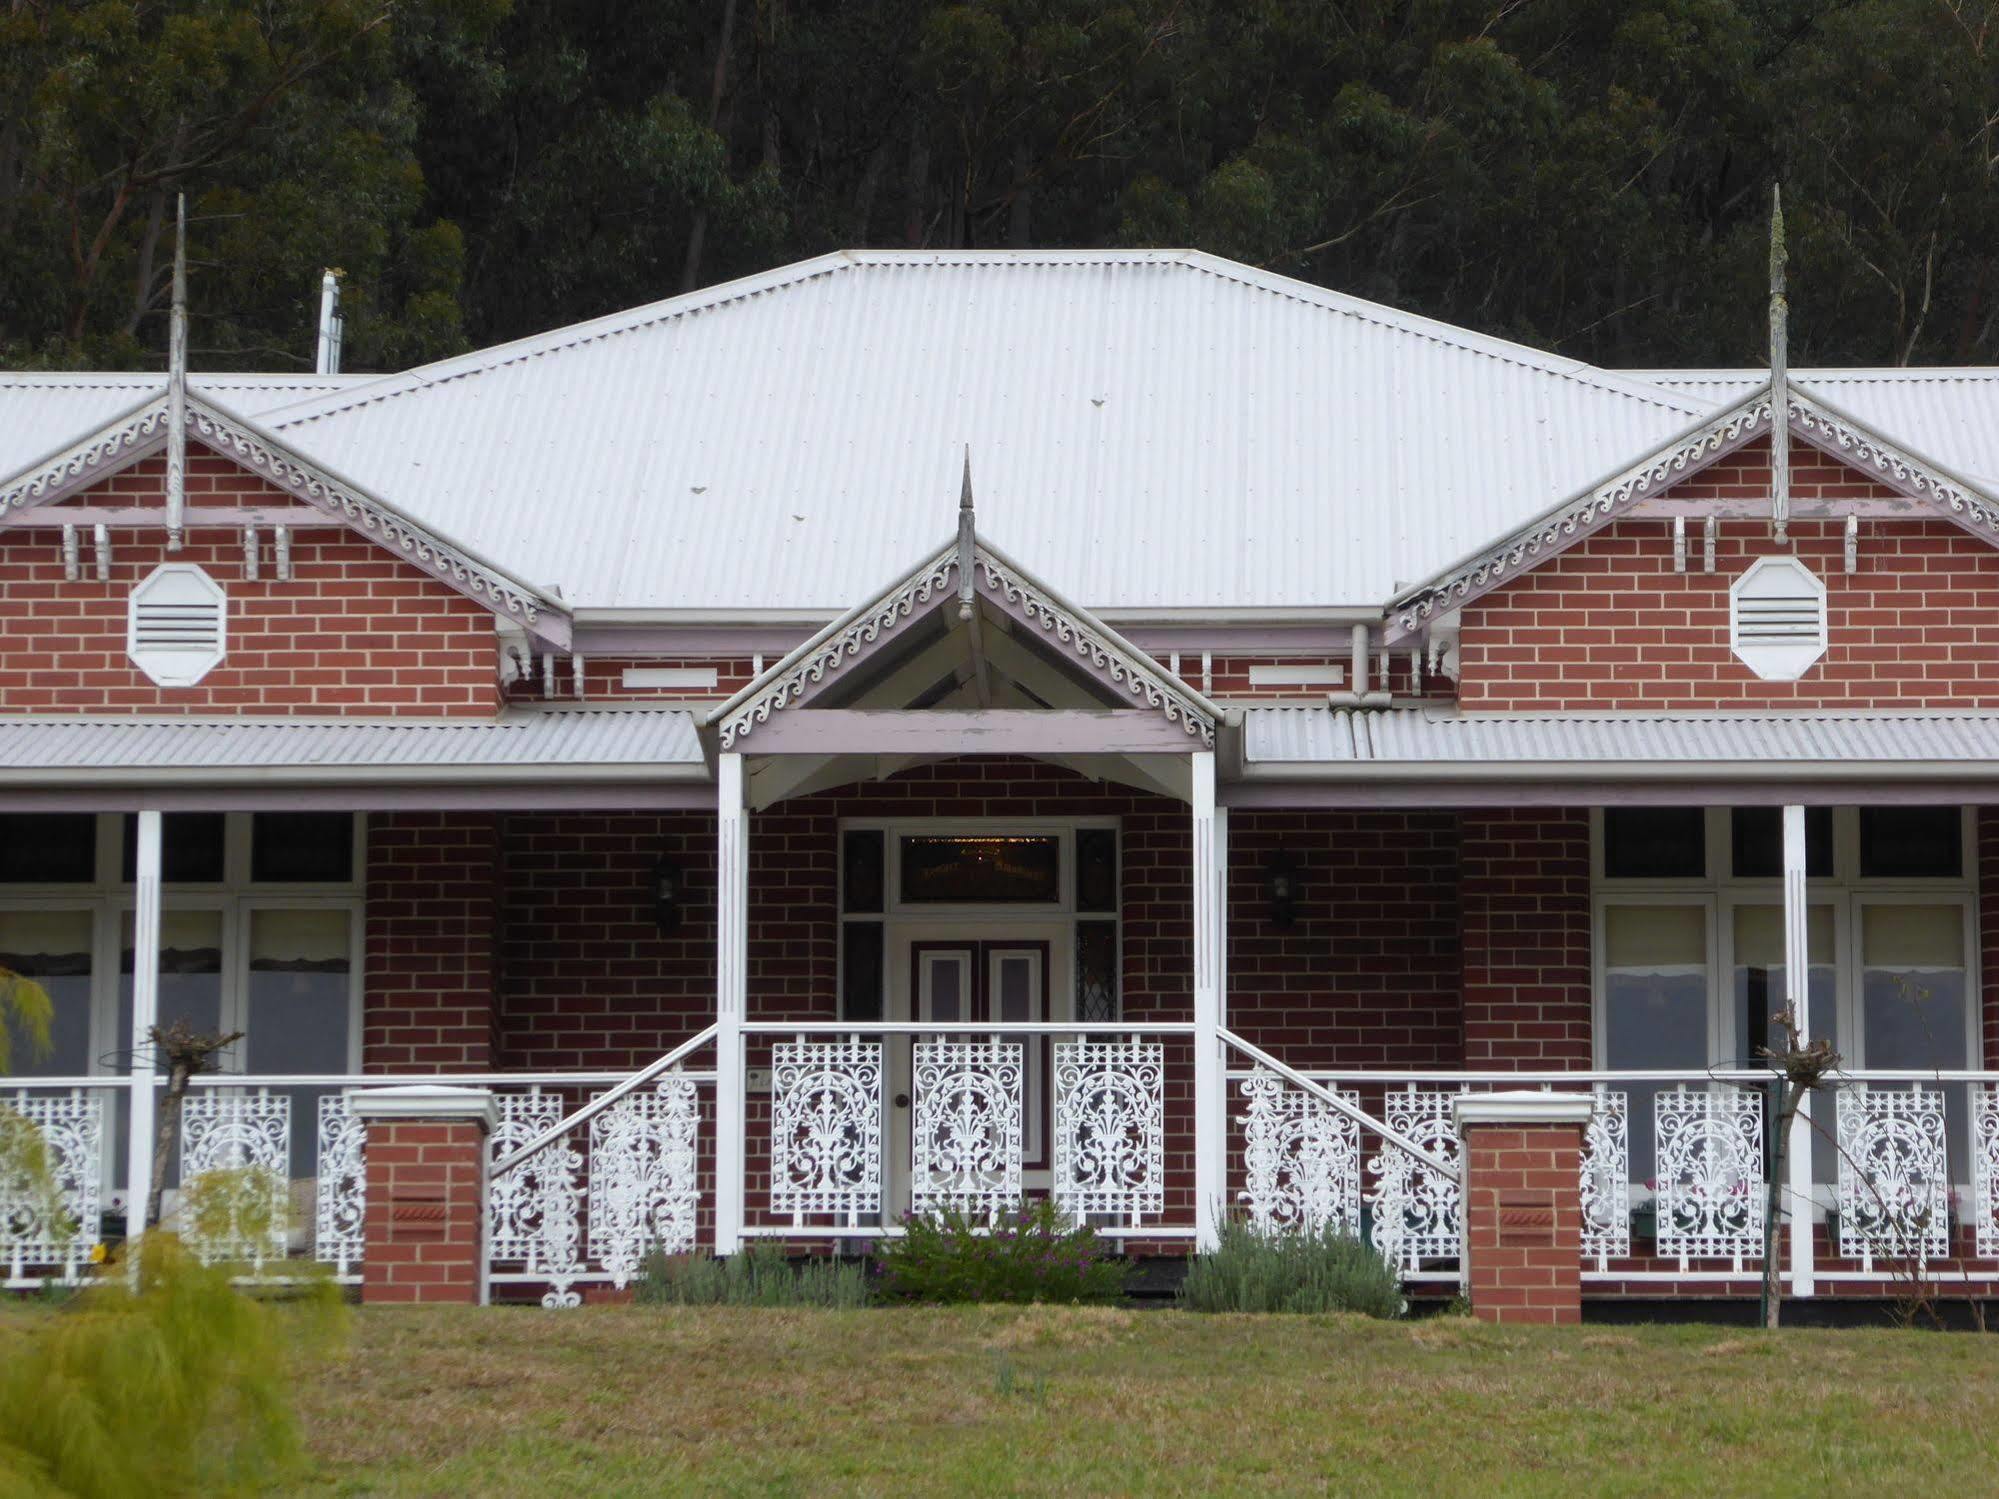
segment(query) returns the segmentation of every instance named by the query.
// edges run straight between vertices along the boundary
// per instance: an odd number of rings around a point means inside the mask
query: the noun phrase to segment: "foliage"
[[[953,1210],[907,1217],[904,1237],[887,1242],[880,1254],[884,1294],[897,1300],[934,1303],[1011,1302],[1093,1303],[1114,1301],[1122,1297],[1127,1267],[1088,1226],[1069,1227],[1052,1201],[1043,1198],[989,1225],[984,1218]]]
[[[309,1356],[327,1348],[342,1330],[343,1309],[331,1281],[316,1281],[282,1305],[267,1304],[236,1291],[225,1268],[202,1266],[169,1235],[154,1234],[141,1241],[139,1288],[127,1289],[125,1265],[113,1263],[102,1283],[49,1314],[0,1365],[0,1476],[15,1474],[27,1492],[48,1491],[86,1496],[147,1496],[271,1482],[290,1471],[300,1458],[299,1429],[290,1404],[294,1380]]]
[[[14,1032],[19,1031],[26,1041],[29,1051],[37,1056],[46,1054],[50,1048],[53,1019],[53,1002],[46,989],[33,979],[0,965],[0,1076],[10,1072],[13,1065]]]
[[[319,267],[346,267],[349,367],[388,367],[557,325],[837,248],[1185,244],[1602,363],[1747,364],[1761,356],[1767,186],[1781,178],[1791,210],[1796,363],[1999,360],[1998,0],[1535,0],[782,0],[410,0],[86,0],[12,6],[0,27],[0,359],[61,364],[158,363],[164,348],[165,193],[190,193],[194,347],[207,366],[309,368]]]
[[[705,1255],[668,1256],[654,1251],[634,1284],[633,1301],[648,1305],[803,1306],[850,1308],[866,1305],[870,1295],[866,1268],[858,1262],[812,1260],[794,1267],[776,1244],[756,1243],[734,1256],[719,1259]]]
[[[1396,1318],[1406,1308],[1398,1278],[1392,1267],[1371,1247],[1330,1227],[1291,1234],[1265,1234],[1240,1221],[1223,1226],[1218,1249],[1192,1259],[1178,1295],[1181,1307],[1198,1312],[1307,1313],[1350,1312],[1377,1318]]]
[[[250,1165],[204,1171],[184,1184],[177,1214],[179,1232],[189,1239],[204,1242],[262,1242],[282,1237],[289,1227],[289,1196],[285,1179],[267,1168]]]

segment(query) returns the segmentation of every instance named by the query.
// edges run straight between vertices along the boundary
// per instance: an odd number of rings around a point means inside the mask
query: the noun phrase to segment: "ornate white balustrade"
[[[1068,1214],[1080,1219],[1096,1213],[1128,1221],[1163,1212],[1165,1200],[1164,1107],[1164,1049],[1160,1042],[1131,1038],[1125,1041],[1063,1040],[1054,1046],[1055,1111],[1052,1197]]]
[[[990,1218],[1019,1204],[1022,1194],[1024,1049],[1021,1043],[994,1038],[984,1041],[924,1040],[914,1043],[912,1061],[914,1109],[912,1122],[911,1211],[920,1214],[943,1208]]]
[[[1658,1094],[1655,1100],[1657,1179],[1655,1205],[1657,1253],[1686,1265],[1697,1259],[1726,1259],[1737,1269],[1762,1258],[1765,1232],[1765,1190],[1762,1098],[1759,1094],[1731,1088],[1721,1092],[1677,1090]]]
[[[20,1282],[32,1272],[72,1280],[90,1263],[100,1239],[104,1133],[102,1101],[77,1089],[63,1094],[37,1095],[22,1091],[0,1101],[0,1258],[9,1280]]]
[[[801,1040],[774,1044],[772,1052],[770,1211],[800,1218],[813,1214],[866,1216],[880,1213],[883,1197],[882,1144],[884,1057],[880,1041],[852,1039],[827,1042]]]
[[[1595,1110],[1585,1132],[1580,1178],[1580,1198],[1582,1222],[1581,1249],[1584,1259],[1597,1261],[1600,1268],[1631,1253],[1628,1095],[1620,1089],[1594,1088]]]
[[[694,1249],[699,1199],[697,1165],[700,1101],[696,1084],[686,1077],[669,1074],[650,1092],[633,1092],[591,1120],[588,1253],[602,1266],[616,1287],[625,1288],[651,1248],[670,1255]]]
[[[1245,1188],[1238,1194],[1252,1226],[1262,1233],[1297,1231],[1316,1233],[1328,1229],[1359,1238],[1362,1200],[1360,1130],[1353,1119],[1261,1068],[1239,1084],[1247,1109],[1240,1119],[1244,1140]]]
[[[254,1267],[286,1257],[289,1230],[291,1099],[280,1094],[209,1090],[183,1100],[181,1131],[179,1230],[183,1241],[206,1263],[245,1262]]]
[[[1367,1199],[1371,1208],[1371,1239],[1379,1254],[1406,1271],[1420,1270],[1426,1261],[1458,1258],[1461,1242],[1461,1192],[1458,1184],[1399,1149],[1385,1145],[1367,1164],[1377,1183]],[[1387,1093],[1381,1118],[1386,1125],[1449,1166],[1461,1167],[1461,1151],[1457,1132],[1452,1092],[1419,1089],[1413,1085]]]
[[[315,1189],[314,1257],[343,1276],[352,1274],[363,1259],[366,1203],[364,1149],[366,1124],[351,1110],[349,1094],[337,1093],[321,1097],[318,1110],[318,1167]]]
[[[1999,1259],[1999,1083],[1976,1087],[1972,1092],[1974,1116],[1972,1139],[1974,1198],[1975,1247],[1978,1256]]]
[[[1877,1256],[1923,1263],[1944,1257],[1949,1251],[1950,1182],[1947,1164],[1944,1095],[1919,1086],[1896,1091],[1857,1085],[1839,1089],[1837,1107],[1839,1252],[1845,1257],[1859,1259],[1868,1270]]]

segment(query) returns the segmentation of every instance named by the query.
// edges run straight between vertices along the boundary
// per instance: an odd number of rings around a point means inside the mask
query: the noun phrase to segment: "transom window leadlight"
[[[1730,589],[1731,646],[1737,657],[1763,680],[1797,681],[1824,655],[1828,641],[1826,586],[1802,563],[1792,557],[1764,557],[1753,564]]]
[[[227,598],[223,589],[198,565],[168,562],[155,568],[133,591],[128,606],[128,654],[136,666],[160,686],[185,686],[197,683],[226,656]]]

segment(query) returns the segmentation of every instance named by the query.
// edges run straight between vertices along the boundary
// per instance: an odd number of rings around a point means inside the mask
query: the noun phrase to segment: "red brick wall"
[[[94,548],[85,537],[83,578],[66,582],[59,530],[0,529],[0,637],[9,643],[0,667],[0,713],[76,713],[486,716],[499,708],[493,618],[489,611],[379,545],[347,529],[332,526],[298,531],[292,536],[293,581],[277,582],[270,533],[262,532],[261,582],[246,581],[240,530],[191,530],[181,551],[169,554],[158,528],[114,530],[110,581],[97,582]],[[198,564],[228,592],[228,657],[193,687],[160,688],[135,667],[125,653],[129,592],[156,566],[165,560]],[[191,504],[286,505],[290,497],[217,455],[190,453],[188,485]],[[159,499],[164,460],[154,458],[78,495],[78,505],[127,507]]]
[[[1461,978],[1457,817],[1453,813],[1236,812],[1230,816],[1229,1016],[1231,1028],[1295,1066],[1318,1068],[1451,1067],[1462,1054],[1459,988]],[[1300,884],[1296,924],[1286,931],[1271,921],[1265,871],[1274,853],[1294,859]]]
[[[1568,810],[1478,810],[1461,813],[1463,938],[1463,1060],[1468,1068],[1588,1067],[1592,1061],[1590,843],[1587,811]]]
[[[1767,519],[1722,520],[1715,573],[1703,573],[1699,521],[1689,519],[1689,571],[1673,572],[1670,520],[1642,519],[1612,524],[1466,608],[1462,624],[1460,699],[1469,710],[1995,706],[1999,698],[1999,550],[1944,520],[1867,519],[1860,522],[1857,573],[1843,572],[1843,521],[1795,521],[1792,547],[1773,543]],[[1752,561],[1792,551],[1827,585],[1830,645],[1826,655],[1798,683],[1765,682],[1735,658],[1728,645],[1728,589]],[[1718,463],[1668,492],[1673,498],[1716,499],[1768,496],[1766,444]],[[1794,492],[1800,499],[1891,497],[1884,488],[1814,450],[1793,444]]]
[[[484,1279],[484,1157],[487,1138],[483,1120],[376,1120],[369,1125],[365,1148],[366,1188],[362,1299],[369,1304],[476,1304]]]
[[[502,873],[497,818],[484,813],[388,813],[370,817],[367,833],[368,851],[364,1025],[364,1066],[369,1070],[422,1072],[484,1070],[494,1064],[498,892]]]
[[[1575,1124],[1497,1125],[1468,1126],[1465,1143],[1465,1227],[1469,1298],[1479,1319],[1497,1323],[1570,1324],[1581,1322],[1581,1211],[1579,1173],[1583,1128]]]

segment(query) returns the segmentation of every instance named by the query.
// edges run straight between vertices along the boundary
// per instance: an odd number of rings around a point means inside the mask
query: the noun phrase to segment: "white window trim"
[[[331,909],[349,912],[350,971],[347,1073],[360,1071],[364,1030],[366,883],[366,813],[352,813],[354,843],[351,881],[342,884],[250,881],[250,813],[225,813],[224,881],[162,885],[161,910],[213,910],[222,913],[219,1023],[224,1031],[246,1030],[245,1047],[254,1046],[254,1033],[247,1023],[249,978],[248,913],[256,909]],[[91,1025],[88,1076],[123,1076],[131,1037],[117,1034],[123,919],[134,907],[135,887],[122,879],[124,812],[97,814],[95,834],[95,880],[57,885],[0,886],[0,911],[87,912],[92,918]],[[233,1054],[225,1060],[225,1071],[236,1072],[244,1059]],[[14,1081],[32,1087],[35,1079],[23,1075]]]
[[[1807,904],[1832,907],[1835,922],[1836,1012],[1840,1048],[1852,1070],[1867,1070],[1859,1014],[1860,910],[1869,904],[1956,905],[1965,910],[1963,925],[1968,1065],[1982,1064],[1983,1016],[1975,808],[1960,808],[1961,873],[1958,877],[1864,878],[1859,875],[1859,808],[1842,805],[1833,809],[1834,875],[1807,878]],[[1731,870],[1730,807],[1704,808],[1707,874],[1697,879],[1611,879],[1604,875],[1603,809],[1591,810],[1592,932],[1592,1054],[1595,1066],[1604,1067],[1607,1034],[1605,908],[1697,903],[1708,907],[1709,1058],[1725,1060],[1736,1057],[1741,1041],[1733,1035],[1734,910],[1739,906],[1780,906],[1783,898],[1780,878],[1735,878]]]

